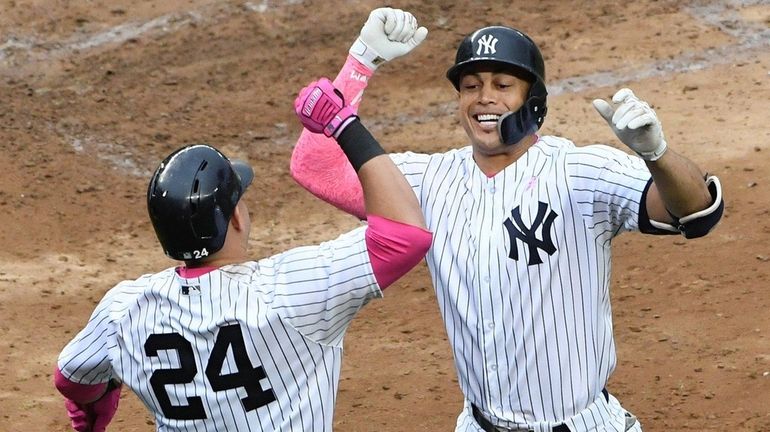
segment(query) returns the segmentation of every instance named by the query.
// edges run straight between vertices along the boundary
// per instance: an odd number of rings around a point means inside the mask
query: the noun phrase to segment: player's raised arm
[[[724,206],[720,184],[717,177],[704,175],[701,169],[688,159],[670,149],[664,137],[661,124],[654,110],[645,102],[637,98],[630,89],[625,88],[616,92],[612,99],[613,105],[601,99],[593,100],[594,106],[620,140],[639,155],[646,163],[654,182],[650,187],[647,197],[646,207],[651,224],[658,230],[682,233],[686,238],[694,238],[703,236],[716,226],[722,215]]]
[[[344,103],[340,93],[327,78],[323,78],[302,89],[295,102],[295,110],[300,120],[309,131],[334,138],[356,172],[362,186],[366,213],[369,225],[366,235],[368,249],[377,281],[383,288],[404,274],[420,261],[430,247],[432,236],[426,229],[424,218],[415,195],[405,178],[379,144],[360,121],[352,108]]]
[[[416,18],[410,13],[402,10],[389,8],[378,8],[371,12],[359,35],[350,48],[346,62],[333,83],[355,113],[369,79],[377,68],[385,62],[406,54],[420,44],[426,37],[428,32],[425,27],[419,27]],[[290,168],[291,175],[300,185],[323,200],[341,209],[362,219],[366,217],[361,187],[356,173],[334,140],[323,135],[304,130],[301,134],[293,151]]]

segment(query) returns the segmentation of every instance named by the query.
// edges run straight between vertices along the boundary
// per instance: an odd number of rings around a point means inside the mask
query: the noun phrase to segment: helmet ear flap
[[[526,104],[532,115],[532,119],[537,126],[536,130],[540,129],[540,128],[544,122],[548,109],[547,108],[547,91],[543,82],[537,79],[532,85],[529,94],[529,98]]]
[[[507,112],[498,119],[498,133],[503,144],[508,145],[512,145],[517,143],[527,136],[536,132],[543,124],[547,111],[546,100],[545,96],[533,95],[530,91],[530,96],[521,108],[515,112]]]
[[[506,145],[513,145],[519,142],[524,138],[537,131],[537,126],[533,120],[531,110],[527,109],[527,104],[515,112],[507,112],[498,119],[498,132],[502,143]]]

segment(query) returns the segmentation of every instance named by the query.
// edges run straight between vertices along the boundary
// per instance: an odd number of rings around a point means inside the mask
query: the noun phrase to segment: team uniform
[[[128,385],[154,414],[158,431],[256,431],[269,430],[330,431],[341,362],[343,337],[353,317],[369,300],[382,295],[374,274],[365,242],[365,226],[318,246],[300,247],[259,261],[221,267],[196,277],[182,277],[174,268],[119,284],[107,293],[95,310],[87,325],[62,351],[58,363],[62,376],[79,384],[95,384],[117,379]]]
[[[457,431],[480,431],[471,411],[473,406],[499,426],[541,430],[563,423],[574,432],[597,430],[626,431],[626,412],[604,388],[616,364],[609,290],[611,271],[611,241],[623,231],[655,232],[642,205],[653,179],[643,160],[605,145],[578,147],[566,139],[543,135],[523,156],[491,178],[482,172],[474,160],[471,146],[438,154],[394,153],[390,155],[415,192],[434,240],[426,258],[453,352],[460,385],[467,403],[458,421]],[[323,199],[356,215],[363,211],[357,198],[344,195],[357,188],[352,176],[346,177],[335,168],[324,169],[343,180],[333,189],[319,189],[306,181],[299,182]],[[302,179],[299,152],[307,152],[331,165],[344,163],[317,135],[303,134],[297,143],[293,163],[296,178]],[[340,84],[349,92],[361,90]]]
[[[613,97],[617,110],[603,100],[594,100],[594,106],[620,139],[639,157],[602,145],[578,147],[564,138],[536,135],[548,111],[544,60],[535,42],[521,31],[506,26],[488,26],[472,32],[459,43],[454,63],[445,74],[459,94],[459,119],[485,167],[502,170],[488,177],[476,163],[472,146],[432,155],[412,153],[390,154],[418,197],[433,242],[426,259],[453,352],[459,383],[466,400],[457,422],[456,432],[538,431],[545,432],[642,431],[639,423],[604,387],[617,364],[609,293],[612,240],[624,230],[656,234],[683,234],[687,239],[705,235],[716,225],[724,208],[717,178],[707,176],[704,186],[691,181],[700,171],[681,162],[681,184],[666,187],[669,192],[696,197],[687,201],[688,209],[700,206],[707,188],[714,202],[703,210],[665,222],[651,220],[647,213],[647,193],[654,190],[650,203],[667,205],[654,185],[645,161],[654,162],[663,156],[667,148],[657,116],[647,104],[635,97],[630,89],[621,89]],[[355,174],[333,144],[304,132],[293,150],[291,172],[296,181],[318,197],[360,218],[365,216]],[[379,12],[375,9],[360,32],[366,51],[356,42],[334,84],[353,105],[359,103],[369,78],[380,62],[408,53],[412,46],[404,43],[400,25],[374,25]],[[522,80],[528,83],[523,101],[514,97]],[[493,151],[505,156],[518,158],[504,167]],[[504,151],[505,146],[526,146],[523,154]],[[663,177],[676,178],[680,173],[664,169]],[[491,143],[492,121],[496,128],[498,143]]]
[[[599,430],[626,431],[627,414],[615,398],[603,389],[616,364],[609,290],[612,239],[623,231],[651,230],[644,207],[640,208],[652,178],[642,159],[603,145],[577,147],[566,139],[543,135],[521,158],[493,177],[487,177],[475,163],[471,146],[433,155],[408,152],[390,154],[418,196],[429,230],[434,233],[433,243],[426,258],[454,357],[460,385],[466,400],[465,409],[458,419],[457,432],[481,431],[472,414],[473,405],[495,424],[508,427],[550,431],[552,426],[564,423],[573,432]],[[297,146],[314,145],[313,154],[320,152],[319,139],[305,134]],[[341,207],[340,194],[315,191],[322,198]],[[354,189],[353,185],[341,184],[337,191]]]
[[[545,135],[514,163],[493,177],[488,177],[476,166],[470,147],[432,155],[409,153],[391,155],[419,198],[429,228],[434,234],[434,243],[426,258],[453,351],[459,382],[466,399],[466,409],[458,421],[458,431],[480,431],[471,414],[471,403],[500,426],[540,430],[564,422],[572,431],[609,430],[625,431],[625,412],[614,398],[602,391],[616,364],[609,291],[611,240],[621,232],[639,229],[640,204],[652,179],[642,160],[606,146],[576,147],[565,139]]]
[[[604,145],[578,147],[564,138],[543,135],[523,156],[490,179],[475,165],[472,146],[432,155],[409,152],[390,155],[416,193],[434,241],[426,258],[453,352],[458,379],[467,403],[457,422],[457,432],[481,431],[472,413],[474,405],[482,415],[500,426],[548,431],[550,427],[564,423],[573,432],[597,430],[626,431],[626,412],[604,387],[616,364],[609,290],[612,239],[622,232],[640,230],[640,221],[645,232],[655,232],[642,205],[652,176],[641,159]],[[357,180],[336,146],[316,135],[303,132],[292,155],[292,173],[298,182],[319,197],[360,218],[364,214]],[[355,78],[372,74],[350,57],[334,82],[346,97],[359,101],[367,81]],[[304,172],[335,177],[336,182],[310,180]]]

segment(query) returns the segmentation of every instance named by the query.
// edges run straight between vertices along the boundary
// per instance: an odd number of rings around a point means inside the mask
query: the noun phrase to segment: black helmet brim
[[[254,172],[250,165],[247,162],[239,160],[231,160],[231,164],[240,181],[243,193],[252,182],[254,177]]]

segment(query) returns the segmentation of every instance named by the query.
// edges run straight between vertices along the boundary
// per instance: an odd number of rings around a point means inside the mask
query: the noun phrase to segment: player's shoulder
[[[565,138],[554,136],[544,136],[539,139],[538,145],[543,151],[552,153],[552,155],[566,158],[568,163],[588,163],[597,162],[601,160],[625,160],[633,156],[619,149],[603,144],[599,144],[577,145],[573,142]]]
[[[460,166],[468,161],[473,159],[473,151],[472,146],[465,146],[463,147],[446,150],[448,151],[425,154],[425,159],[428,164],[434,167]]]
[[[460,161],[464,160],[467,156],[472,154],[472,146],[466,146],[459,148],[454,148],[443,152],[423,153],[408,151],[400,153],[392,153],[391,156],[396,158],[408,160],[414,162],[418,162],[431,163],[439,161],[455,160]]]
[[[575,150],[579,148],[573,141],[563,137],[550,135],[538,136],[537,142],[533,145],[533,149],[552,159],[562,159],[572,154]]]
[[[604,152],[621,152],[619,150],[604,144],[599,144],[579,145],[568,139],[563,137],[551,135],[538,136],[537,146],[543,150],[557,153],[570,154],[593,153],[600,154]]]
[[[144,274],[134,279],[130,279],[124,280],[115,285],[108,293],[117,296],[130,296],[137,295],[145,291],[150,287],[167,281],[175,276],[175,267],[171,267],[156,273]]]
[[[447,159],[452,159],[463,160],[473,155],[473,150],[472,146],[464,146],[466,147],[454,148],[442,153],[436,153],[431,156]]]
[[[225,278],[238,282],[248,282],[254,279],[255,275],[258,275],[260,271],[260,265],[258,261],[251,260],[244,262],[229,264],[221,267],[214,271],[219,271]]]
[[[119,320],[123,318],[130,305],[135,303],[150,290],[151,286],[170,285],[167,279],[173,275],[174,269],[170,268],[158,273],[152,274],[145,274],[133,279],[122,280],[115,285],[106,292],[99,303],[96,309],[103,309],[110,315],[112,320]],[[160,281],[164,278],[164,282]]]
[[[577,146],[570,140],[566,138],[552,135],[539,135],[537,140],[536,145],[544,150],[559,152],[567,151]]]

